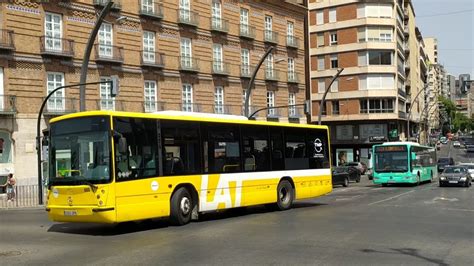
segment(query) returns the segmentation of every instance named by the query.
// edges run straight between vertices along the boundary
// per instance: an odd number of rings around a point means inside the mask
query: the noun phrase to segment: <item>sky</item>
[[[466,73],[471,74],[471,79],[474,79],[474,0],[412,0],[414,6],[416,17],[416,23],[420,30],[424,38],[429,37],[434,37],[438,39],[438,57],[439,63],[443,64],[447,72],[457,77],[461,74]]]

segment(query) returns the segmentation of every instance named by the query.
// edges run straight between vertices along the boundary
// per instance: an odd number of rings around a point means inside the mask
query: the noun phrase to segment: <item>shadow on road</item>
[[[442,266],[446,266],[450,265],[448,264],[442,260],[429,258],[420,254],[418,249],[408,248],[392,248],[391,251],[379,251],[371,249],[362,249],[361,252],[368,253],[373,253],[394,254],[399,254],[418,258],[426,261],[432,263]]]

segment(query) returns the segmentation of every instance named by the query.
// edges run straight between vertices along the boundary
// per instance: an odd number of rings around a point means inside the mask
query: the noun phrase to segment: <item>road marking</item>
[[[430,201],[424,201],[425,204],[434,204],[439,201],[444,201],[455,202],[459,200],[456,198],[448,198],[440,197],[436,197],[434,198]]]
[[[374,205],[379,203],[391,200],[402,196],[413,192],[416,190],[412,190],[395,196],[390,197],[386,199],[374,202],[368,204],[368,206]]]
[[[348,197],[343,197],[337,196],[335,200],[336,201],[344,201],[353,200],[357,198],[363,196],[361,195],[354,195],[356,196]]]

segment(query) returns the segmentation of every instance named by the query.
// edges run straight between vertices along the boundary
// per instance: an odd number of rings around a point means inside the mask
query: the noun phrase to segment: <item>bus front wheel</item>
[[[174,225],[180,226],[189,223],[192,217],[192,210],[194,205],[193,200],[189,191],[184,187],[182,187],[176,190],[171,199],[170,221]]]
[[[282,211],[285,210],[290,209],[293,202],[295,196],[294,194],[294,190],[292,186],[288,180],[282,180],[279,184],[277,188],[277,208]]]

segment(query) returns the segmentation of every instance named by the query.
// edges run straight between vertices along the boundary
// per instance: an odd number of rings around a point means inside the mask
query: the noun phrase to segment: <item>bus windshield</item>
[[[50,134],[50,153],[49,185],[65,185],[84,184],[105,183],[110,182],[111,178],[110,168],[110,142],[109,135],[110,129],[108,117],[86,117],[84,118],[60,121],[52,124]]]
[[[385,172],[408,172],[408,154],[406,146],[382,146],[376,148],[375,153],[375,171],[380,173]]]

